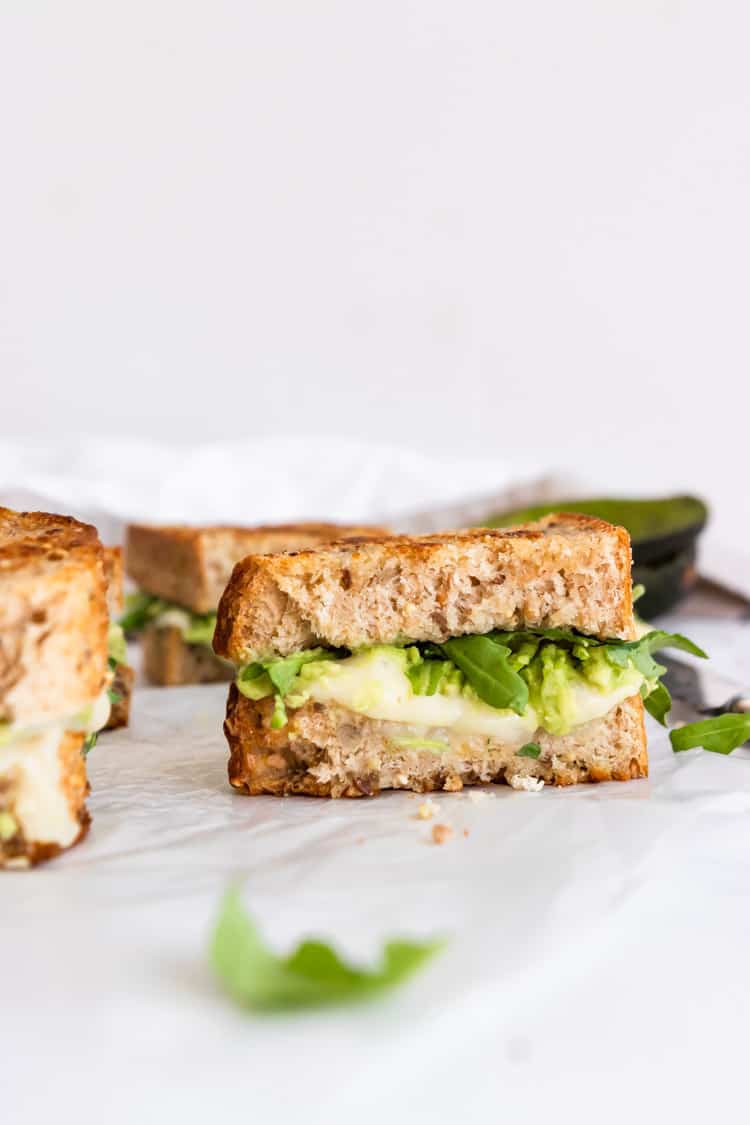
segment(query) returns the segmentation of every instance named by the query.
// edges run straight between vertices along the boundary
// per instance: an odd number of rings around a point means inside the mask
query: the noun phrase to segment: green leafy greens
[[[153,596],[142,591],[127,595],[125,602],[125,611],[119,621],[121,629],[129,633],[141,632],[151,625],[162,625],[178,628],[187,644],[211,646],[216,624],[216,612],[201,614],[195,613],[181,606]]]
[[[277,956],[263,941],[255,925],[244,909],[238,889],[233,887],[227,893],[222,904],[211,947],[211,963],[224,988],[239,1005],[258,1011],[288,1010],[365,1000],[399,984],[419,969],[445,945],[439,940],[418,943],[391,940],[384,947],[381,965],[371,970],[354,968],[341,959],[332,947],[325,942],[312,940],[304,941],[288,956]]]
[[[674,752],[680,752],[694,748],[701,747],[708,751],[727,755],[750,739],[750,714],[725,713],[716,717],[685,725],[670,732],[670,739]]]
[[[576,685],[604,693],[620,693],[621,699],[640,691],[647,710],[663,725],[672,704],[669,692],[660,680],[666,669],[654,659],[654,653],[669,646],[705,658],[703,650],[682,635],[653,630],[634,642],[615,639],[600,640],[569,629],[552,628],[536,630],[494,631],[488,634],[452,638],[442,643],[418,642],[376,646],[369,651],[387,653],[399,663],[415,695],[461,694],[499,710],[510,710],[522,715],[532,706],[541,727],[560,736],[576,725]],[[288,723],[287,706],[300,706],[307,700],[311,677],[324,673],[323,663],[344,660],[352,655],[351,650],[316,648],[275,660],[248,664],[239,670],[236,681],[239,692],[254,700],[274,696],[271,726],[276,730]]]
[[[518,750],[516,756],[523,757],[527,757],[533,759],[538,759],[541,754],[541,749],[539,745],[535,743],[527,743]]]

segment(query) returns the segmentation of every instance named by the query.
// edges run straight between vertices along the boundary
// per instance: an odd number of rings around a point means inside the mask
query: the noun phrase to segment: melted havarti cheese
[[[0,747],[0,778],[7,777],[11,783],[13,798],[12,812],[28,841],[57,844],[62,847],[71,845],[81,828],[70,808],[69,800],[64,788],[58,750],[64,734],[64,727],[49,725],[42,731],[27,737],[20,737],[7,745]]]
[[[105,690],[90,706],[71,718],[46,723],[37,727],[29,726],[17,728],[12,725],[3,731],[3,740],[0,744],[0,782],[8,780],[12,797],[11,813],[18,822],[27,841],[55,844],[65,848],[73,843],[80,830],[78,819],[71,810],[62,775],[59,748],[66,731],[92,733],[103,728],[109,717],[111,703]]]
[[[459,695],[416,695],[407,676],[397,662],[387,656],[371,652],[364,656],[355,656],[340,662],[331,662],[320,676],[304,686],[307,695],[316,701],[334,703],[373,719],[391,721],[427,729],[441,728],[456,733],[485,735],[513,745],[523,745],[538,727],[538,716],[530,705],[522,716],[510,710],[498,710],[480,701]],[[613,692],[603,692],[583,683],[575,686],[575,726],[605,715],[621,701],[637,693],[642,678],[635,674]]]

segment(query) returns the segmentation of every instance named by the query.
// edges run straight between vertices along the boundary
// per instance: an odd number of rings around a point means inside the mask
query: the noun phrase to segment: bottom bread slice
[[[174,686],[201,683],[228,682],[236,674],[233,666],[217,657],[208,645],[186,643],[179,628],[170,627],[151,627],[145,631],[142,638],[144,671],[147,679],[154,684],[162,686]]]
[[[77,843],[85,836],[91,821],[85,805],[88,788],[83,747],[84,733],[61,732],[54,729],[43,734],[0,749],[0,868],[25,868],[51,858]]]
[[[413,732],[397,723],[374,720],[338,706],[312,702],[289,712],[288,723],[280,730],[271,729],[272,699],[253,701],[241,695],[234,683],[230,689],[224,730],[230,747],[229,778],[231,785],[244,793],[280,795],[300,794],[335,797],[372,796],[384,789],[406,789],[420,792],[461,789],[466,785],[505,782],[519,788],[537,786],[533,778],[557,786],[612,780],[622,781],[648,776],[648,763],[642,701],[639,695],[627,699],[602,718],[591,721],[560,737],[539,729],[532,739],[541,748],[539,758],[518,756],[518,747],[483,736],[465,736],[459,745],[445,751],[395,747],[393,740]]]
[[[112,699],[109,717],[104,729],[111,730],[128,725],[134,678],[134,669],[124,664],[117,664],[115,669],[111,687]]]

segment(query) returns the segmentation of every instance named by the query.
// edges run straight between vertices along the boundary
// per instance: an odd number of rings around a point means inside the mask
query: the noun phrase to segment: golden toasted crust
[[[0,721],[36,723],[76,712],[86,706],[103,690],[107,671],[107,638],[108,622],[103,552],[95,529],[69,517],[36,513],[19,513],[0,507]]]
[[[519,529],[477,530],[415,538],[363,539],[273,556],[251,556],[238,563],[220,602],[213,649],[237,664],[249,658],[282,655],[319,644],[351,648],[403,638],[439,642],[453,636],[482,633],[495,629],[569,627],[597,637],[633,638],[630,540],[625,530],[588,517],[561,513]]]
[[[302,795],[333,797],[373,796],[384,789],[399,788],[423,792],[441,790],[455,791],[467,785],[508,782],[516,785],[521,778],[536,778],[556,786],[644,777],[649,773],[642,703],[639,695],[626,700],[602,719],[594,720],[559,738],[539,729],[532,739],[542,748],[538,759],[517,756],[517,748],[484,736],[466,736],[459,748],[444,752],[400,748],[393,740],[410,731],[399,724],[371,719],[337,706],[309,703],[289,713],[288,725],[278,731],[271,728],[272,699],[253,701],[241,695],[234,683],[230,689],[224,730],[230,747],[229,780],[234,789],[252,795]]]
[[[85,735],[81,733],[65,732],[62,737],[58,753],[63,788],[66,794],[71,812],[80,826],[78,834],[69,846],[73,847],[83,839],[89,830],[90,817],[85,805],[85,799],[89,791],[86,773],[85,758],[82,752]],[[13,869],[24,869],[48,860],[68,849],[47,841],[26,839],[21,828],[10,839],[0,840],[0,868]],[[0,778],[0,810],[3,805],[3,780]]]
[[[127,530],[126,551],[127,573],[145,590],[154,595],[179,604],[197,613],[214,611],[235,564],[246,555],[281,551],[364,534],[382,536],[389,534],[384,529],[325,523],[303,523],[260,527],[214,526],[210,527],[130,525]]]
[[[233,667],[215,656],[210,647],[199,644],[187,644],[178,628],[172,627],[152,627],[143,632],[142,643],[144,673],[149,682],[162,686],[175,686],[197,683],[227,682],[235,676]]]

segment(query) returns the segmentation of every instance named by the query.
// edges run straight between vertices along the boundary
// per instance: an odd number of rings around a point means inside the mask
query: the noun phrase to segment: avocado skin
[[[697,539],[707,522],[709,513],[705,503],[697,497],[685,495],[654,499],[618,498],[566,499],[492,515],[486,522],[487,527],[506,527],[534,521],[553,512],[571,512],[592,516],[626,528],[631,536],[633,559],[633,584],[642,583],[646,590],[638,605],[639,615],[648,618],[670,610],[695,584],[697,577],[695,564]]]

